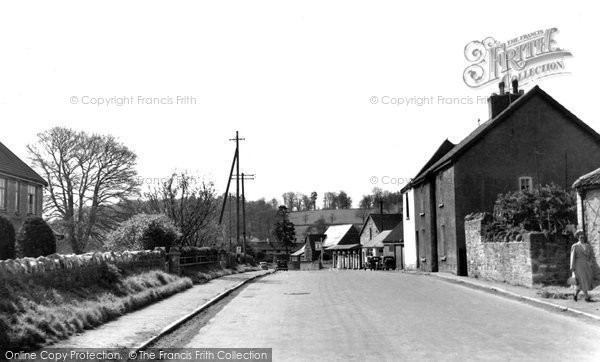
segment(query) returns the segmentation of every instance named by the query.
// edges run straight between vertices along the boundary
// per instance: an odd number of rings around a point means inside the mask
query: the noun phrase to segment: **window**
[[[527,177],[519,177],[519,190],[526,190],[531,191],[532,189],[532,177],[531,177],[525,176]]]
[[[6,209],[7,191],[7,180],[4,178],[0,178],[0,209],[4,210]]]
[[[406,207],[405,205],[406,215],[406,219],[409,220],[410,220],[410,213],[409,198],[408,193],[409,192],[405,193]]]
[[[28,198],[27,213],[31,214],[35,214],[36,212],[36,187],[34,186],[29,185],[27,188],[28,192]]]
[[[369,228],[369,240],[373,239],[372,238],[372,230],[373,229]]]
[[[15,203],[14,205],[15,213],[19,213],[20,211],[20,182],[16,181],[15,182]]]

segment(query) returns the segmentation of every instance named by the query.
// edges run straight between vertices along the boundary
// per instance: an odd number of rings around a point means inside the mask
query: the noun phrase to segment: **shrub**
[[[122,222],[117,229],[107,235],[106,247],[112,251],[135,250],[150,250],[156,247],[165,247],[166,251],[174,244],[179,235],[178,229],[165,215],[157,214],[138,214]]]
[[[45,256],[56,253],[56,238],[54,232],[46,222],[41,217],[33,216],[34,217],[29,217],[24,221],[17,238],[17,254],[21,257],[34,257]]]
[[[5,216],[0,216],[0,259],[15,259],[15,230],[13,225]]]
[[[574,194],[563,189],[556,185],[552,184],[531,190],[523,190],[499,195],[494,208],[494,221],[509,228],[519,228],[531,231],[541,231],[546,230],[554,233],[563,231],[568,224],[576,223],[576,200]]]

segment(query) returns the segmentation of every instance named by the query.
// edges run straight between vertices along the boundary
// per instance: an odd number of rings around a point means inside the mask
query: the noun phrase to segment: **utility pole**
[[[243,234],[243,241],[242,248],[244,256],[246,253],[246,223],[245,202],[245,197],[244,180],[254,180],[255,175],[253,174],[249,175],[245,175],[243,172],[241,175],[242,198],[242,202]]]
[[[236,131],[236,135],[234,139],[230,139],[230,141],[235,141],[236,143],[235,157],[236,163],[235,161],[236,167],[236,248],[240,243],[240,172],[239,174],[240,162],[239,141],[246,139],[238,137],[240,132]]]

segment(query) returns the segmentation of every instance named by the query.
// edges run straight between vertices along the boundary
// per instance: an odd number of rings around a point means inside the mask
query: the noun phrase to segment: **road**
[[[391,360],[521,360],[568,361],[600,360],[600,326],[586,320],[545,310],[522,303],[458,285],[445,282],[429,276],[390,272],[348,271],[319,271],[309,272],[289,271],[266,276],[250,284],[214,314],[208,322],[194,330],[192,336],[178,342],[172,342],[174,346],[201,347],[262,347],[273,348],[273,361],[356,360],[380,361]]]

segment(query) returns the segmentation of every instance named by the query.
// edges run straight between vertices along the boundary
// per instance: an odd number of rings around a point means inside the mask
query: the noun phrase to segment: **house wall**
[[[27,214],[28,200],[28,186],[32,185],[36,187],[36,208],[33,215],[42,216],[43,202],[43,186],[23,180],[0,174],[0,178],[7,179],[6,202],[6,209],[0,209],[0,214],[8,218],[13,224],[17,232],[18,232],[24,220],[32,214]],[[18,195],[18,201],[17,198],[17,190],[19,190]]]
[[[432,207],[435,202],[435,199],[432,200],[432,196],[435,190],[430,180],[414,187],[414,198],[415,202],[414,213],[416,233],[416,240],[418,263],[418,269],[424,271],[434,272],[438,271],[437,266],[437,244],[436,240],[437,236],[435,232],[436,227],[435,218],[435,211]]]
[[[405,269],[409,270],[413,270],[417,268],[417,256],[416,235],[415,237],[416,228],[415,221],[419,214],[415,212],[415,208],[414,189],[411,188],[405,191],[403,195],[403,199],[405,203],[404,207],[403,228],[404,252],[404,260],[403,260]]]
[[[438,259],[438,270],[457,273],[458,251],[456,247],[457,232],[455,202],[455,198],[454,167],[450,167],[436,174],[436,190],[435,194],[436,200],[435,206],[436,218],[437,243]]]
[[[570,248],[574,240],[568,238],[561,235],[554,235],[547,237],[542,233],[527,233],[522,235],[522,240],[494,242],[486,240],[482,232],[483,227],[490,220],[482,217],[476,217],[472,219],[467,218],[465,222],[466,243],[468,260],[468,272],[471,277],[503,282],[530,287],[537,284],[546,285],[564,285],[570,275],[569,264],[569,258]]]
[[[579,193],[578,196],[577,201],[578,209],[578,225],[582,225],[585,222],[584,228],[586,233],[586,237],[592,248],[597,261],[600,261],[600,188],[595,189],[589,190],[583,194],[583,199]],[[583,201],[583,209],[582,206],[582,199]]]
[[[457,249],[458,259],[457,273],[462,274],[466,265],[465,233],[461,226],[466,215],[475,212],[491,212],[498,194],[518,190],[519,177],[525,176],[533,177],[533,185],[554,183],[567,188],[581,175],[597,169],[600,164],[600,144],[591,136],[540,97],[536,95],[509,117],[487,134],[458,159],[455,165],[455,209],[457,228],[455,244]]]

